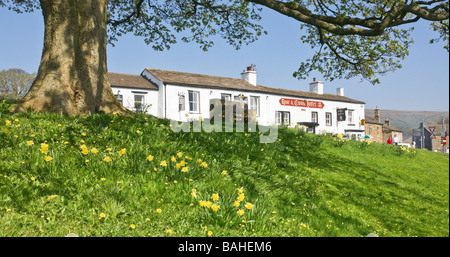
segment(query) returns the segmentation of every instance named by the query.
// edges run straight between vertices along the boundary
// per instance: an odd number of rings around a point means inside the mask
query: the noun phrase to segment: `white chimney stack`
[[[340,96],[344,96],[344,88],[337,88],[336,90],[336,94]]]
[[[310,87],[310,91],[318,94],[323,94],[323,82],[321,81],[316,81],[316,78],[313,78],[313,82],[309,83]]]
[[[255,65],[251,64],[253,65],[247,67],[246,71],[244,71],[241,73],[242,79],[246,80],[246,81],[255,86],[257,85],[257,74],[255,70],[254,71]]]

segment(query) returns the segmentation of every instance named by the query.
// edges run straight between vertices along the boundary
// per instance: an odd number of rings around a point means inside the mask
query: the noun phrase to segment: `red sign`
[[[315,101],[301,100],[297,99],[293,99],[281,98],[279,101],[281,105],[288,106],[301,107],[314,108],[318,108],[322,109],[324,107],[324,103],[323,102]]]
[[[436,137],[434,134],[434,132],[436,128],[437,127],[431,127],[430,125],[429,129],[430,133],[431,133],[429,138],[431,139],[435,139]]]

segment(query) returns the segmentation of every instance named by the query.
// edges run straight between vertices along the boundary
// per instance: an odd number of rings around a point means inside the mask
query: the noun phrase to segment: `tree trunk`
[[[69,115],[77,115],[87,113],[97,113],[101,111],[108,113],[112,112],[127,113],[126,109],[118,102],[113,93],[108,80],[106,56],[106,42],[107,32],[106,25],[108,0],[41,0],[40,3],[44,19],[45,29],[43,52],[37,76],[29,92],[19,103],[16,108],[16,112],[22,112],[29,108],[38,111],[44,111],[61,113]]]

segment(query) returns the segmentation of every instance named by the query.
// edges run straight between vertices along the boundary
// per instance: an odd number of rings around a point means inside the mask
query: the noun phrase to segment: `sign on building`
[[[323,102],[315,101],[303,100],[295,99],[281,98],[279,101],[281,105],[286,106],[302,107],[311,108],[317,108],[322,109],[324,108],[324,104]]]

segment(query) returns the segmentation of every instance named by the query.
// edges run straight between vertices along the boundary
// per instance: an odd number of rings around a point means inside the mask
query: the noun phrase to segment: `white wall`
[[[359,104],[336,101],[302,98],[296,97],[254,92],[249,92],[225,89],[216,89],[175,85],[163,83],[145,69],[141,74],[159,87],[159,91],[151,90],[147,90],[146,103],[152,103],[149,113],[160,118],[165,118],[180,121],[189,121],[209,118],[210,99],[221,99],[221,94],[230,94],[232,100],[241,93],[246,96],[248,105],[250,105],[250,96],[255,96],[260,98],[260,110],[257,118],[257,122],[262,125],[271,125],[276,123],[276,111],[286,111],[290,112],[291,122],[291,127],[295,127],[298,122],[311,122],[312,112],[314,111],[318,112],[318,121],[319,125],[316,129],[316,134],[331,133],[335,134],[339,133],[346,134],[345,130],[364,130],[364,126],[361,126],[360,122],[364,117],[364,104]],[[323,108],[314,108],[280,105],[281,98],[321,102],[324,104]],[[189,111],[189,90],[198,91],[200,95],[200,107],[199,112],[193,113]],[[337,119],[337,108],[345,108],[353,110],[353,124],[349,124],[348,117],[348,109],[346,112],[347,120],[338,122]],[[129,100],[126,99],[135,99],[131,91],[139,91],[140,90],[120,89],[124,94],[124,106]],[[185,99],[185,109],[179,112],[179,95],[184,93]],[[332,115],[332,125],[327,127],[325,113],[329,111]],[[113,88],[115,94],[118,88]]]
[[[307,100],[322,102],[324,105],[323,109],[280,105],[280,99],[283,98],[306,100],[302,98],[295,97],[253,92],[245,92],[223,89],[215,89],[192,87],[173,85],[166,85],[166,104],[165,108],[166,118],[181,121],[189,121],[209,118],[209,105],[210,99],[220,99],[222,94],[231,94],[232,99],[241,93],[248,98],[248,103],[250,106],[250,96],[257,96],[260,100],[260,114],[257,118],[258,123],[264,125],[271,125],[276,123],[276,111],[286,111],[290,112],[292,128],[299,122],[311,122],[312,111],[318,112],[318,121],[319,125],[316,129],[316,133],[320,134],[325,133],[340,133],[345,134],[345,129],[358,130],[365,130],[360,124],[360,120],[364,118],[364,105],[351,103],[325,100],[312,99],[305,99]],[[189,103],[188,90],[198,91],[200,94],[200,110],[197,114],[189,112]],[[348,110],[346,113],[347,118],[346,121],[337,122],[337,108],[345,108],[353,110],[353,124],[349,124],[348,119]],[[179,111],[179,94],[185,94],[185,111]],[[326,111],[332,113],[332,126],[327,126],[325,120],[325,115]]]
[[[112,86],[112,88],[114,95],[120,94],[123,95],[123,106],[130,110],[135,111],[135,95],[144,95],[144,104],[147,109],[147,114],[150,114],[154,116],[158,116],[158,91],[156,90],[140,89],[134,88],[116,87]]]

